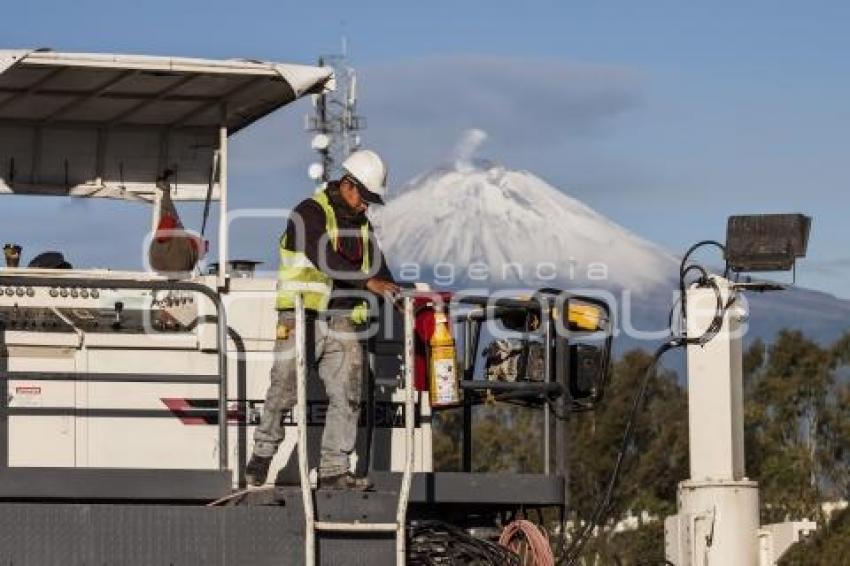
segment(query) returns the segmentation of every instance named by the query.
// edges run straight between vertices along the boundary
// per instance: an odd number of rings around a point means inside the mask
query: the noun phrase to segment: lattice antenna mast
[[[358,132],[366,127],[366,119],[357,114],[357,78],[354,69],[347,64],[347,41],[343,38],[342,53],[337,55],[327,55],[319,58],[319,65],[333,67],[336,79],[336,89],[330,92],[313,96],[313,114],[306,116],[305,130],[314,133],[311,143],[312,147],[319,155],[319,161],[310,165],[308,173],[311,179],[317,182],[326,182],[339,175],[341,164],[349,154],[359,148],[361,140]]]

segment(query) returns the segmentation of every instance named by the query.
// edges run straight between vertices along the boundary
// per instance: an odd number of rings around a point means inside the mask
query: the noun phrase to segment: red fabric
[[[209,251],[209,241],[200,239],[189,234],[190,233],[179,234],[175,231],[183,232],[183,227],[179,219],[170,214],[164,214],[160,220],[156,230],[156,242],[162,244],[176,237],[186,237],[189,241],[196,254],[203,256]]]
[[[171,215],[166,214],[161,217],[156,230],[156,238],[158,243],[163,243],[174,237],[174,235],[167,232],[173,230],[182,228],[177,218]]]

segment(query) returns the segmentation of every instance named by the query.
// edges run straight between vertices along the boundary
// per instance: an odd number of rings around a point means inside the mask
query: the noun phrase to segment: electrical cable
[[[702,279],[705,280],[709,279],[709,275],[706,269],[701,266],[702,265],[696,264],[692,264],[685,269],[682,273],[682,279],[684,279],[690,271],[694,270],[695,271],[699,271],[702,275]]]
[[[681,299],[679,296],[674,302],[670,309],[668,316],[668,327],[671,331],[671,334],[675,334],[675,330],[673,324],[673,317],[675,313],[676,307],[681,305]]]
[[[414,521],[409,528],[408,554],[407,565],[412,566],[451,566],[463,564],[474,564],[478,566],[521,566],[520,558],[517,554],[496,543],[476,538],[460,528],[439,520]]]
[[[718,248],[723,254],[725,261],[726,250],[724,245],[714,240],[703,240],[691,246],[686,252],[682,258],[679,271],[679,281],[680,299],[682,303],[681,313],[683,322],[682,327],[683,331],[682,334],[686,336],[687,332],[686,322],[687,312],[687,303],[685,281],[686,276],[692,267],[687,267],[691,255],[702,247],[711,245]],[[706,270],[702,268],[703,279],[706,280],[710,279]],[[724,277],[728,271],[728,261],[724,273]]]
[[[545,530],[528,520],[515,520],[504,528],[498,542],[502,546],[519,555],[523,565],[529,564],[533,566],[554,566],[555,562],[548,536]],[[527,562],[530,557],[531,563]]]
[[[693,253],[700,248],[709,245],[716,247],[724,254],[724,261],[725,259],[726,249],[724,245],[714,240],[703,240],[693,245],[688,249],[684,255],[680,264],[680,273],[682,269],[683,270],[688,260]]]

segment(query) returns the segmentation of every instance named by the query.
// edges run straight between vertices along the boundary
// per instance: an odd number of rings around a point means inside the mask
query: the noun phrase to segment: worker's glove
[[[293,332],[294,328],[294,320],[286,320],[278,323],[276,330],[276,339],[281,341],[289,339]]]

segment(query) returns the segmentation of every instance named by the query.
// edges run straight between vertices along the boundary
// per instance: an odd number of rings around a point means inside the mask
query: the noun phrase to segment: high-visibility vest
[[[296,291],[303,294],[305,308],[319,312],[327,310],[333,286],[332,279],[313,264],[304,252],[286,249],[286,233],[280,240],[280,264],[278,277],[276,306],[278,310],[294,309]],[[326,231],[334,249],[338,251],[339,239],[338,226],[334,210],[330,203],[326,192],[321,190],[312,197],[323,209],[326,219]],[[363,251],[361,269],[364,273],[368,273],[370,269],[369,244],[369,230],[368,223],[364,223],[360,230]],[[351,318],[354,323],[364,323],[368,318],[368,307],[365,301],[352,310]]]

